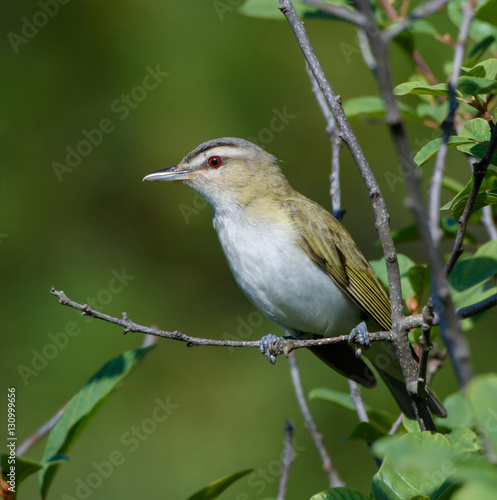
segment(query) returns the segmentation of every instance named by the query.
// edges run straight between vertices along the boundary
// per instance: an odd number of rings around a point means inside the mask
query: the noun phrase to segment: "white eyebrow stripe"
[[[200,153],[192,160],[190,161],[190,165],[195,168],[200,167],[209,157],[216,156],[232,158],[251,158],[253,155],[253,151],[251,151],[251,148],[245,148],[226,146],[217,146],[219,147],[214,147]]]

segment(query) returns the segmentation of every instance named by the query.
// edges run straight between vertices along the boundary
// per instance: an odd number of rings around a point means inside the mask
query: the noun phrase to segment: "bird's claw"
[[[272,334],[268,334],[261,338],[259,345],[259,348],[262,354],[264,354],[270,362],[271,364],[275,364],[277,356],[273,354],[274,343],[281,338]]]
[[[364,320],[356,326],[356,327],[352,329],[349,335],[348,342],[350,344],[355,343],[360,345],[356,349],[356,356],[360,357],[363,351],[371,348],[371,342],[370,342],[366,324]]]

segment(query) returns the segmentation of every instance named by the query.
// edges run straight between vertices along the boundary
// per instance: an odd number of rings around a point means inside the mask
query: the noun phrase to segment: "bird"
[[[363,357],[368,359],[387,386],[401,410],[408,418],[415,419],[411,399],[406,388],[400,364],[391,343],[387,341],[369,342],[368,331],[390,331],[392,326],[389,296],[379,279],[345,227],[323,207],[293,189],[281,170],[278,159],[260,147],[244,139],[228,137],[205,142],[186,155],[177,165],[145,175],[144,181],[180,181],[191,187],[205,199],[212,209],[214,227],[235,280],[248,299],[271,321],[289,336],[298,339],[315,339],[349,334],[349,343],[344,342],[310,347],[311,351],[337,372],[369,389],[376,385],[376,377]],[[428,406],[434,416],[446,417],[446,410],[431,389],[427,387]],[[260,349],[273,364],[277,360],[270,349],[278,337],[270,333],[260,340]],[[353,345],[358,345],[364,356],[357,356]]]

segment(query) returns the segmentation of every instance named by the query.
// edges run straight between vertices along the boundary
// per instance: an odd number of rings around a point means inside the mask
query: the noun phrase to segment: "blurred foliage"
[[[17,439],[24,440],[76,394],[90,374],[123,351],[136,349],[143,341],[138,333],[122,337],[117,329],[60,307],[49,293],[51,284],[115,317],[127,310],[130,319],[204,337],[254,339],[275,330],[245,299],[233,281],[211,227],[209,209],[194,193],[182,187],[141,184],[146,173],[174,164],[205,139],[234,135],[257,142],[282,160],[286,174],[296,188],[327,207],[330,150],[324,122],[313,97],[301,54],[287,24],[239,15],[240,1],[224,0],[179,2],[150,0],[139,2],[30,2],[2,3],[3,104],[0,120],[3,148],[0,184],[0,261],[3,283],[2,388],[16,387]],[[254,467],[254,471],[231,486],[225,498],[275,497],[281,468],[282,430],[286,416],[296,423],[295,461],[290,478],[288,499],[307,498],[328,486],[318,455],[304,428],[283,358],[273,367],[252,350],[188,349],[173,342],[160,342],[157,351],[107,402],[71,450],[70,459],[64,461],[50,490],[51,497],[77,496],[90,488],[90,498],[185,498],[226,474]],[[309,8],[306,26],[319,59],[354,122],[354,129],[383,190],[405,258],[403,280],[419,301],[428,292],[420,247],[403,204],[405,192],[402,168],[395,157],[372,76],[363,63],[356,31],[349,23],[337,23]],[[408,55],[418,49],[440,82],[445,80],[453,48],[439,34],[455,39],[460,18],[460,1],[451,1],[448,12],[432,16],[429,23],[416,23],[392,45],[391,58],[395,84],[415,83],[399,102],[413,142],[413,156],[425,147],[425,162],[433,157],[441,123],[447,113],[443,90],[413,74],[416,66]],[[306,352],[298,354],[305,388],[326,387],[329,393],[314,393],[314,398],[333,400],[334,405],[311,401],[312,412],[344,481],[369,494],[376,467],[360,437],[379,437],[384,430],[358,428],[343,397],[348,383]],[[463,99],[472,98],[493,113],[495,84],[495,60],[496,27],[489,17],[494,1],[480,2],[464,69]],[[380,258],[369,199],[353,163],[346,151],[341,154],[344,221],[368,259]],[[460,132],[451,142],[449,177],[445,181],[444,203],[452,210],[463,197],[470,173],[462,151],[476,155],[489,138],[486,130],[482,137]],[[494,325],[489,314],[468,337],[476,370],[483,373],[493,369],[497,339],[489,333]],[[481,259],[483,234],[477,211],[466,243],[473,245],[459,272],[477,288],[486,285],[493,259],[487,257],[485,270],[472,276],[473,259]],[[17,466],[30,476],[23,482],[20,498],[38,498],[39,486],[36,476],[47,442],[39,442]],[[385,422],[397,409],[384,387],[362,393],[372,413]],[[495,392],[494,379],[477,379],[470,397],[472,427],[480,433],[485,406],[481,388]],[[494,472],[482,470],[489,482],[477,481],[472,459],[447,478],[471,492],[490,484]],[[401,447],[422,442],[410,458],[421,468],[432,440],[423,434],[401,430]],[[434,385],[440,395],[452,394],[457,388],[449,367],[438,374]],[[159,398],[178,406],[166,421],[149,426]],[[378,452],[387,456],[380,475],[396,474],[387,465],[398,458],[396,445],[378,442]],[[455,436],[453,425],[437,440],[449,443],[448,460],[457,441],[480,443],[472,434]],[[454,233],[454,218],[445,213],[443,251],[449,251]],[[89,487],[102,464],[111,461],[120,454],[107,478],[101,475],[98,487]],[[464,397],[453,396],[446,427],[458,413]],[[482,186],[483,203],[492,202],[495,185]],[[463,103],[460,111],[476,123],[478,111]],[[319,498],[351,498],[347,492],[321,493]],[[375,12],[382,27],[390,24],[379,6]],[[480,447],[464,452],[481,459]],[[281,116],[284,128],[271,126]]]

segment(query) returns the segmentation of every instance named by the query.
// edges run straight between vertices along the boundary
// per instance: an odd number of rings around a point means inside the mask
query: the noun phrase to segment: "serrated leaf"
[[[442,138],[438,138],[431,141],[421,148],[415,156],[414,159],[415,163],[419,166],[421,166],[427,162],[427,161],[436,156],[439,150],[442,143]],[[447,144],[449,148],[455,147],[461,144],[474,144],[475,142],[473,139],[459,136],[450,136]]]
[[[309,395],[309,399],[330,402],[355,413],[356,411],[349,394],[326,388],[316,388],[311,391]],[[397,418],[388,412],[382,410],[378,410],[364,402],[364,407],[369,419],[379,424],[388,429],[392,426],[396,419]]]
[[[216,498],[228,488],[232,484],[241,478],[253,471],[253,469],[250,469],[231,474],[220,479],[212,483],[206,487],[189,497],[188,500],[212,500]]]
[[[60,456],[66,454],[89,422],[106,399],[130,372],[139,360],[155,346],[128,351],[106,363],[99,371],[95,373],[85,385],[73,398],[65,409],[60,419],[49,434],[42,462],[44,467],[40,472],[40,487],[42,496],[46,496],[52,481],[58,469],[59,464],[54,465],[54,461],[58,460]]]
[[[491,374],[483,375],[476,377],[468,384],[467,391],[467,397],[475,414],[477,427],[492,448],[494,454],[497,454],[497,374]]]
[[[327,490],[312,496],[310,500],[371,500],[371,497],[368,496],[357,490],[352,489],[343,487],[338,487]]]

